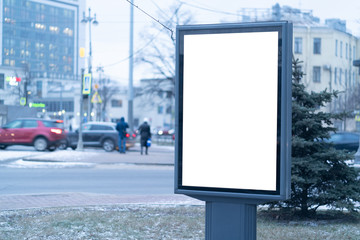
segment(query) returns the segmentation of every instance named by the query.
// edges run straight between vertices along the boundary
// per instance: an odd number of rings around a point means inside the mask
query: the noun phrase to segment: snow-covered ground
[[[0,162],[3,161],[11,160],[34,155],[37,154],[36,152],[32,151],[0,151]]]
[[[20,150],[13,147],[5,150],[0,150],[0,163],[7,167],[18,168],[46,168],[50,167],[55,168],[78,167],[92,167],[96,164],[86,162],[85,160],[96,155],[101,154],[95,151],[84,152],[69,150],[49,152],[43,152],[31,151],[30,147],[28,151],[23,148]]]
[[[13,168],[64,168],[83,167],[93,167],[97,164],[91,163],[71,162],[49,162],[29,161],[25,161],[21,159],[10,163],[6,165],[6,167]]]

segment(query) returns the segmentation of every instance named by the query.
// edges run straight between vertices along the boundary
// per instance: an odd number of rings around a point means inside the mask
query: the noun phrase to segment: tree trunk
[[[304,188],[302,191],[301,198],[301,215],[306,217],[307,216],[309,215],[308,204],[308,188]]]

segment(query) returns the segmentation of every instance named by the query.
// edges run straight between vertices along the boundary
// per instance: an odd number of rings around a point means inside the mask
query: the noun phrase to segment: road
[[[87,155],[86,159],[81,159],[73,165],[69,165],[68,159],[57,159],[57,161],[37,161],[33,160],[29,161],[22,161],[23,156],[32,156],[36,155],[37,160],[46,155],[59,156],[65,153],[74,155],[78,152],[70,150],[66,152],[58,151],[51,153],[47,152],[41,153],[34,151],[30,148],[22,147],[10,148],[5,151],[0,151],[0,160],[1,158],[1,154],[11,156],[11,160],[2,159],[0,162],[0,195],[11,194],[39,194],[73,192],[80,192],[102,194],[172,194],[174,177],[173,166],[166,164],[152,164],[148,165],[136,164],[125,164],[124,161],[135,163],[145,158],[144,162],[155,163],[157,159],[173,159],[173,151],[153,148],[150,152],[149,157],[152,153],[152,158],[141,157],[139,153],[135,150],[127,153],[126,157],[115,152],[107,153],[102,150],[97,150],[91,149],[84,153],[93,154],[100,154],[101,157],[92,158]],[[11,154],[20,154],[18,159]]]
[[[132,168],[127,167],[123,168],[119,167],[114,169],[110,168],[52,168],[42,169],[20,168],[0,168],[0,194],[40,194],[51,193],[80,192],[104,194],[173,194],[173,169],[170,167],[148,167],[144,168],[135,166]]]

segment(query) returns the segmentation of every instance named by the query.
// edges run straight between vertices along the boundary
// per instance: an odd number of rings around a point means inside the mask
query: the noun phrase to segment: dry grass
[[[200,207],[184,206],[152,206],[130,205],[124,205],[120,206],[91,207],[67,208],[55,208],[7,211],[0,212],[0,239],[12,240],[27,239],[89,239],[159,239],[202,239],[204,235],[204,209]]]
[[[25,239],[29,240],[48,239],[70,239],[74,240],[81,239],[91,240],[118,239],[154,239],[158,240],[169,239],[205,239],[205,213],[204,206],[151,205],[119,205],[117,206],[87,207],[73,207],[36,209],[4,211],[0,212],[0,239],[13,240]],[[263,214],[259,214],[258,218],[257,235],[259,240],[275,240],[334,239],[338,240],[347,239],[360,239],[360,224],[356,222],[350,222],[342,220],[310,220],[306,221],[294,220],[278,220]]]

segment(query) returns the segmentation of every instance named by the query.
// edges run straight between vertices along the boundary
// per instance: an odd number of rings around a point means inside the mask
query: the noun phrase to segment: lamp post
[[[130,33],[129,52],[129,78],[128,97],[128,122],[130,130],[131,131],[133,131],[133,100],[134,96],[133,89],[133,40],[134,20],[134,15],[133,0],[131,0],[130,13]]]
[[[101,75],[104,71],[104,67],[102,66],[98,66],[96,69],[96,70],[99,74],[99,79],[98,83],[100,86],[100,96],[103,94],[101,94],[103,87],[104,89],[104,83],[102,79],[102,75]],[[99,121],[104,121],[103,118],[102,108],[101,104],[103,103],[99,103],[97,107],[97,117]]]
[[[96,14],[94,14],[93,18],[91,15],[91,10],[89,7],[88,11],[88,15],[87,18],[84,11],[83,14],[83,18],[81,21],[81,23],[85,24],[89,23],[89,49],[88,68],[88,73],[91,74],[92,72],[92,51],[91,32],[91,23],[95,25],[95,26],[99,24],[97,20],[96,19]],[[91,112],[91,91],[88,97],[88,110],[87,112],[88,120],[90,120]]]

